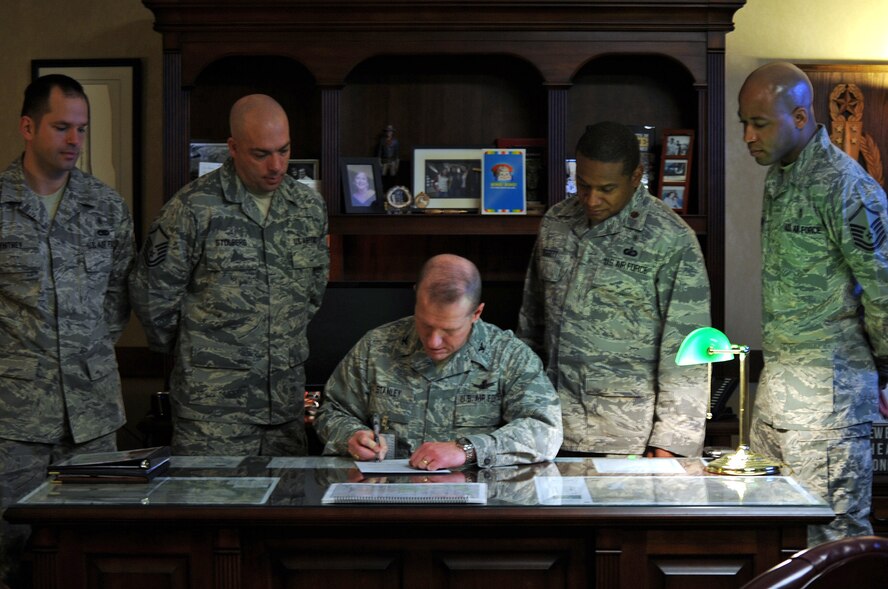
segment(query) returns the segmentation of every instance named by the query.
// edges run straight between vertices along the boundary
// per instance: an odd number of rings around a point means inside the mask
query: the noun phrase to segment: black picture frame
[[[385,194],[383,190],[381,168],[378,158],[363,158],[341,157],[340,164],[343,199],[345,212],[349,214],[385,214]],[[372,200],[362,201],[358,191],[359,187],[356,182],[361,174],[365,175],[369,182],[369,187],[363,192],[372,192]]]
[[[141,120],[142,106],[142,68],[140,59],[120,58],[116,59],[40,59],[31,61],[31,80],[52,73],[64,74],[80,82],[90,102],[90,123],[85,146],[77,165],[80,169],[92,174],[117,191],[128,205],[134,222],[135,239],[141,244],[142,194],[141,152],[142,134]]]

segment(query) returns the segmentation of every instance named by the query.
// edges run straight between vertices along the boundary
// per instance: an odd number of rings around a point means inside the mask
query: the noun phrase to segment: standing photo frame
[[[414,176],[414,196],[424,192],[429,198],[427,209],[436,209],[471,210],[476,211],[480,208],[481,186],[481,158],[482,148],[414,148],[413,172]]]
[[[295,179],[301,181],[317,181],[319,178],[319,160],[315,159],[290,159],[288,162],[288,168],[287,173]]]
[[[381,214],[385,212],[384,204],[385,200],[382,181],[381,166],[378,158],[354,158],[342,157],[340,161],[341,176],[345,209],[347,214]]]
[[[90,103],[90,122],[77,167],[95,176],[118,192],[130,208],[137,242],[141,243],[141,92],[141,63],[139,59],[45,59],[31,61],[32,79],[49,74],[64,74],[76,80],[82,85]]]
[[[319,178],[319,160],[315,159],[290,159],[288,162],[287,174],[297,181],[306,185],[319,192],[321,191],[321,186]]]
[[[546,139],[542,138],[496,138],[496,148],[507,149],[516,148],[525,149],[525,183],[526,201],[531,202],[540,202],[543,198],[547,184],[546,165],[547,158]]]
[[[662,143],[662,150],[659,183],[659,196],[667,205],[678,213],[683,214],[687,213],[692,161],[693,157],[694,130],[689,129],[666,129],[663,134]]]

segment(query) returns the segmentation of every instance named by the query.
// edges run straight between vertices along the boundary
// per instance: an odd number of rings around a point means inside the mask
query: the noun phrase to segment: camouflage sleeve
[[[658,274],[658,289],[663,325],[658,368],[658,388],[653,427],[648,446],[664,449],[681,456],[699,456],[702,451],[709,394],[707,387],[707,369],[705,365],[679,366],[675,364],[676,353],[683,339],[693,330],[710,324],[710,291],[708,277],[700,248],[692,234],[685,244],[679,244],[672,262],[661,268]]]
[[[881,374],[887,374],[886,363],[888,356],[888,233],[888,207],[884,191],[867,176],[845,186],[841,198],[832,201],[834,207],[838,207],[831,212],[829,220],[842,220],[841,228],[831,228],[831,234],[838,236],[840,248],[854,278],[862,289],[861,299],[864,310],[864,323],[874,355],[882,366]]]
[[[324,220],[321,234],[318,240],[317,249],[325,254],[324,265],[314,268],[314,281],[309,296],[309,302],[307,311],[309,319],[313,317],[321,306],[328,281],[330,261],[328,242],[328,218],[325,211],[323,217]]]
[[[541,358],[545,358],[545,348],[544,295],[538,267],[542,237],[539,237],[534,246],[528,267],[524,284],[523,297],[519,315],[516,335],[526,344]]]
[[[561,445],[563,437],[561,407],[557,393],[543,371],[541,362],[528,347],[514,338],[498,362],[500,368],[500,391],[503,397],[503,418],[507,424],[489,434],[468,436],[476,448],[478,465],[483,468],[546,461],[554,459]]]
[[[324,396],[316,417],[315,428],[321,440],[325,442],[324,455],[347,455],[347,441],[357,431],[369,428],[366,424],[370,422],[369,407],[369,385],[367,368],[369,360],[369,343],[368,336],[364,336],[347,354],[336,367],[324,387]]]
[[[105,297],[104,312],[105,319],[112,341],[117,341],[130,317],[131,309],[127,282],[135,262],[135,249],[133,220],[126,207],[122,207],[123,213],[116,229],[117,240],[114,246],[112,268]]]
[[[150,348],[156,351],[170,353],[174,347],[180,320],[180,309],[195,262],[199,257],[201,240],[197,238],[198,231],[194,219],[181,199],[175,198],[166,204],[159,217],[152,225],[129,281],[130,297],[134,310],[144,329]]]

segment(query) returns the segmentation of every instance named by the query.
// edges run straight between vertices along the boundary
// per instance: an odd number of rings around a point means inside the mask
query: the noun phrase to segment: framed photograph
[[[681,213],[685,213],[687,209],[687,204],[685,196],[686,188],[684,184],[672,185],[666,184],[661,187],[660,198],[671,208]]]
[[[663,182],[684,182],[687,178],[687,160],[665,159],[663,166]]]
[[[674,210],[681,213],[688,213],[692,159],[693,153],[694,130],[689,129],[665,129],[662,140],[660,174],[659,181],[659,196]]]
[[[497,138],[496,143],[497,148],[519,148],[525,150],[525,183],[526,201],[531,202],[537,202],[542,200],[542,196],[547,185],[546,166],[547,157],[546,152],[546,138]]]
[[[292,159],[288,161],[288,174],[294,178],[301,181],[318,180],[319,160],[315,159]]]
[[[341,176],[345,209],[346,213],[371,214],[379,214],[384,213],[385,194],[383,193],[381,167],[378,158],[352,158],[342,157],[340,161]]]
[[[316,190],[320,191],[320,186],[318,174],[319,170],[319,160],[315,159],[292,159],[288,161],[288,168],[287,173],[296,180],[307,185]]]
[[[481,153],[483,148],[415,148],[413,154],[414,194],[425,193],[429,196],[428,209],[479,209],[481,192]]]
[[[222,166],[229,156],[229,152],[227,143],[215,143],[191,142],[189,146],[189,165],[190,177],[192,180],[198,177],[206,174]]]
[[[116,190],[128,204],[133,217],[137,242],[141,243],[141,62],[137,59],[48,59],[31,61],[33,79],[48,74],[63,74],[75,79],[82,85],[90,103],[90,124],[77,166],[82,170],[95,176]]]

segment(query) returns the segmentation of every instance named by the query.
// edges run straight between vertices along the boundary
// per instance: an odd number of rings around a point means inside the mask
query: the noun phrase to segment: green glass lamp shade
[[[733,359],[732,346],[726,335],[718,329],[711,327],[702,327],[691,332],[682,342],[676,355],[675,361],[677,365],[691,365],[727,361]],[[723,353],[713,353],[718,351]]]

